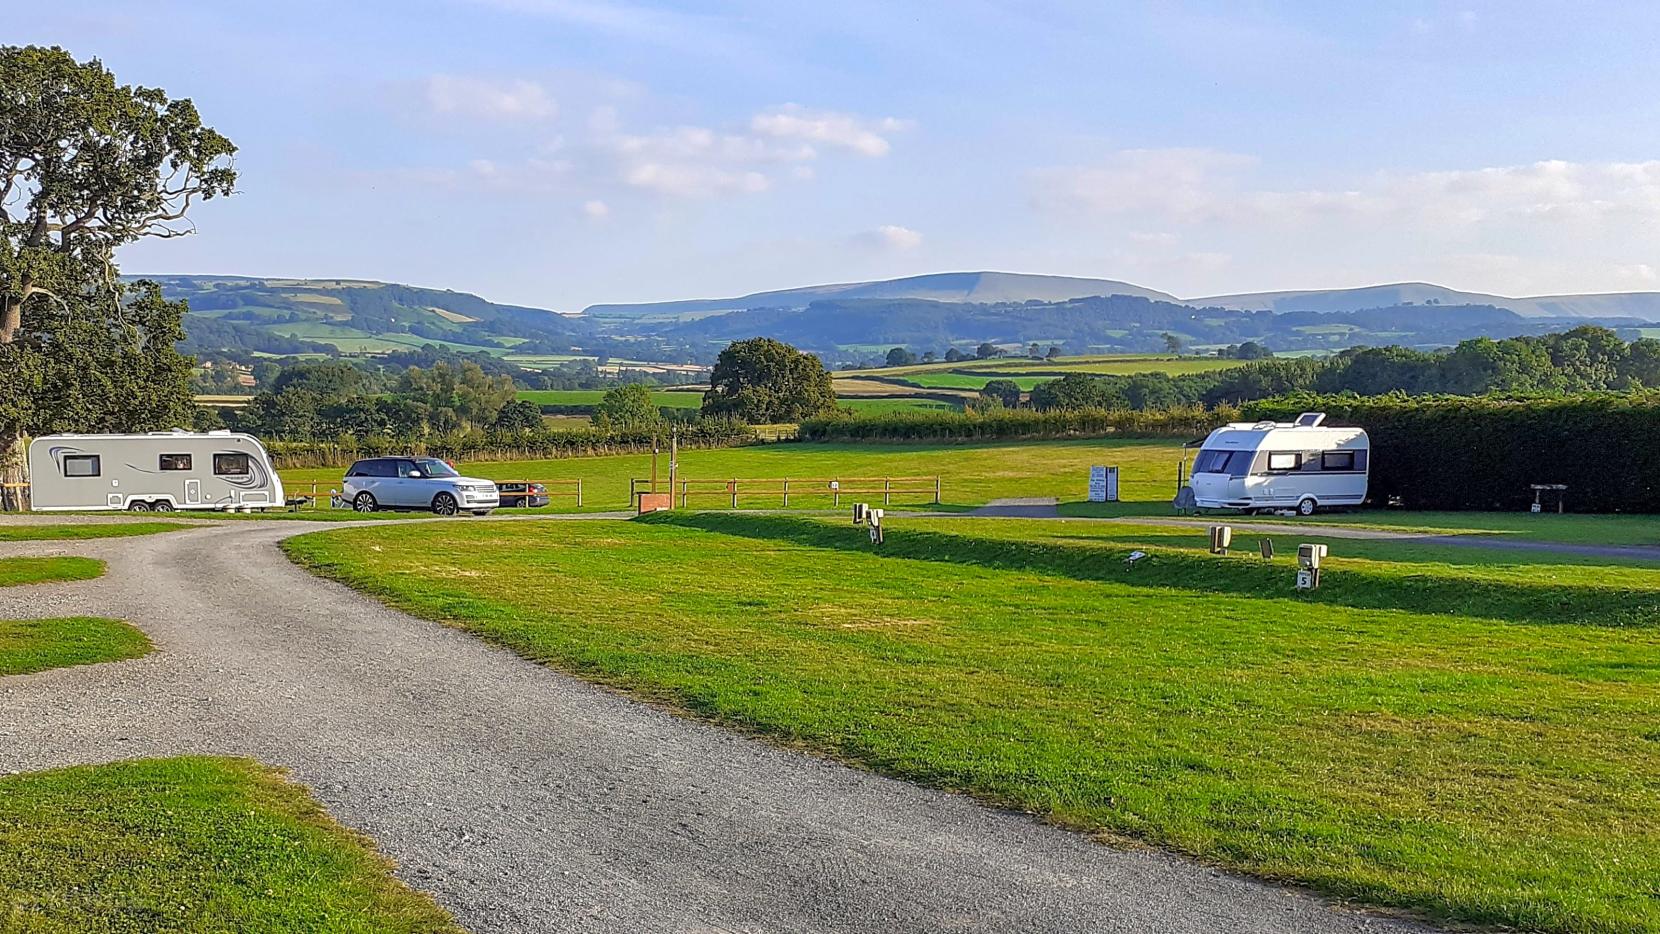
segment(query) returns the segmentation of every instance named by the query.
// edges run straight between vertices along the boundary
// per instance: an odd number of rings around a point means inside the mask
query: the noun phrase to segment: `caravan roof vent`
[[[1299,415],[1294,424],[1299,427],[1319,427],[1324,421],[1326,414],[1322,412],[1306,412]]]

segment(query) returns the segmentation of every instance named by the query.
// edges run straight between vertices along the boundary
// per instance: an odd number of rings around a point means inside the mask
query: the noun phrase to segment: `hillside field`
[[[880,550],[843,519],[689,512],[630,523],[401,523],[303,536],[285,546],[300,563],[412,612],[476,634],[532,659],[700,717],[894,776],[978,796],[1077,829],[1147,842],[1233,869],[1312,886],[1339,897],[1479,925],[1557,932],[1660,931],[1653,883],[1660,873],[1660,571],[1490,550],[1335,539],[1321,590],[1297,594],[1285,551],[1310,536],[1279,536],[1282,558],[1270,566],[1251,552],[1209,556],[1202,528],[945,518],[895,518]],[[1131,549],[1152,557],[1126,567]]]
[[[1130,375],[1144,373],[1164,373],[1172,376],[1229,369],[1244,365],[1247,361],[1208,357],[1178,357],[1143,355],[1097,355],[1091,356],[1058,357],[1052,360],[1035,360],[1027,358],[1000,358],[896,367],[842,371],[835,374],[838,383],[888,386],[892,392],[904,392],[907,386],[925,390],[978,390],[992,379],[1011,379],[1027,392],[1040,383],[1071,373],[1110,375]]]

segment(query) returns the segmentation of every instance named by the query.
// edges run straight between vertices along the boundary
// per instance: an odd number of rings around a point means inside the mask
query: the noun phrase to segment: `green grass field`
[[[847,478],[943,476],[944,502],[962,507],[980,504],[997,497],[1057,496],[1070,501],[1084,498],[1091,464],[1120,464],[1122,495],[1140,501],[1135,508],[1147,508],[1172,498],[1180,448],[1172,442],[1107,441],[1080,441],[970,445],[901,445],[773,444],[713,450],[683,450],[680,454],[680,477],[716,481],[734,478]],[[629,506],[628,479],[650,477],[651,455],[636,454],[520,462],[470,462],[459,465],[466,474],[494,480],[537,480],[582,478],[588,507],[614,510]],[[338,484],[344,472],[338,468],[282,470],[285,483],[317,481]],[[811,497],[792,495],[792,504],[830,506],[830,496]],[[777,506],[777,497],[744,501],[746,505]],[[928,498],[911,496],[899,501],[920,504]],[[667,455],[660,460],[660,471],[666,480]],[[570,500],[558,499],[555,507],[568,509]]]
[[[31,540],[78,540],[147,535],[188,528],[186,524],[171,522],[132,522],[128,523],[40,524],[0,525],[0,542]]]
[[[103,575],[105,567],[103,562],[85,557],[55,556],[51,557],[16,557],[0,558],[0,586],[9,586],[93,579]]]
[[[134,933],[213,934],[236,931],[327,932],[334,934],[464,934],[443,909],[393,878],[390,864],[357,835],[334,823],[306,792],[273,769],[242,759],[188,757],[131,761],[0,777],[0,930],[45,934]]]
[[[64,618],[31,620],[0,620],[0,676],[32,673],[57,668],[134,658],[147,654],[152,648],[144,634],[125,622],[93,617]]]
[[[307,534],[285,546],[299,562],[415,613],[473,632],[523,655],[692,713],[894,775],[1032,811],[1062,825],[1145,841],[1236,869],[1449,920],[1549,931],[1660,931],[1660,573],[1480,550],[1337,541],[1321,590],[1296,595],[1290,562],[1203,553],[1203,531],[1119,524],[940,519],[895,519],[880,553],[843,521],[767,515],[683,514],[621,525],[458,523]],[[1122,559],[1133,547],[1153,555],[1130,569]]]

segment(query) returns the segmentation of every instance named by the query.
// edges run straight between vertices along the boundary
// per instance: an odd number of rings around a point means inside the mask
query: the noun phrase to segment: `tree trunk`
[[[29,481],[27,459],[27,440],[20,432],[4,440],[5,448],[0,453],[0,485],[0,511],[27,511],[30,507],[29,490],[26,485]]]

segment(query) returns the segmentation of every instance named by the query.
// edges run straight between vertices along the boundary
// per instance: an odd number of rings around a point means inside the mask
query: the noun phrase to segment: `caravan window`
[[[188,454],[160,454],[159,459],[159,470],[164,471],[188,471],[192,469],[192,456]]]
[[[248,476],[251,472],[249,455],[240,453],[215,453],[213,460],[214,475],[219,476]]]
[[[101,463],[99,455],[66,455],[63,459],[63,473],[65,477],[99,477],[101,473]]]
[[[1201,451],[1194,462],[1193,473],[1217,473],[1240,477],[1247,473],[1251,456],[1250,452],[1207,449]]]
[[[1355,469],[1355,456],[1353,451],[1329,451],[1321,453],[1321,469],[1328,471],[1351,471]]]
[[[1283,471],[1294,471],[1300,468],[1302,455],[1298,452],[1269,452],[1267,463],[1267,469],[1272,472]]]

